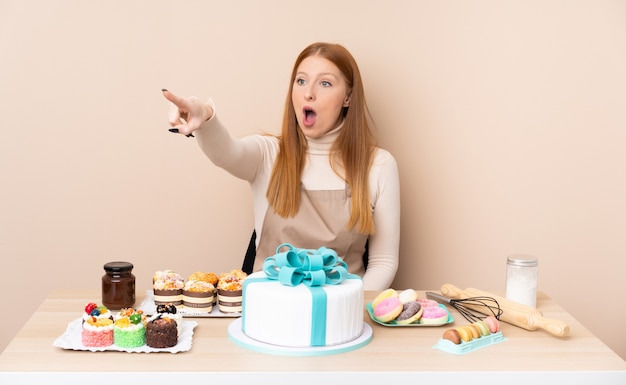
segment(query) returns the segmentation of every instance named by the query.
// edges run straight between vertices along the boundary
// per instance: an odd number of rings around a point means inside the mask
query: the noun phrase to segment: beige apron
[[[323,246],[335,250],[344,260],[348,265],[350,273],[356,274],[362,277],[365,271],[363,263],[363,257],[367,235],[347,228],[351,207],[350,190],[348,186],[343,190],[322,190],[308,191],[301,188],[301,200],[299,210],[294,217],[284,218],[276,214],[272,207],[268,207],[259,241],[253,270],[258,271],[262,269],[263,262],[266,258],[275,254],[278,246],[283,243],[288,243],[297,248],[308,249],[317,249]]]

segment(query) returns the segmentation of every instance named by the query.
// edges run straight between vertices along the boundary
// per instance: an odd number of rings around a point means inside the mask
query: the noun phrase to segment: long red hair
[[[342,110],[344,124],[337,139],[333,145],[330,159],[333,170],[344,179],[351,189],[351,213],[347,228],[355,227],[360,233],[373,234],[374,227],[370,202],[368,178],[376,145],[376,139],[371,128],[372,120],[366,104],[363,85],[359,69],[355,60],[348,50],[340,45],[320,42],[311,44],[300,53],[293,67],[288,94],[286,98],[281,134],[279,138],[279,150],[274,166],[266,195],[269,203],[278,214],[284,217],[294,216],[299,209],[300,199],[301,178],[306,159],[307,147],[307,140],[298,125],[292,101],[292,90],[299,64],[306,58],[317,55],[334,63],[346,79],[347,85],[351,90],[350,104]]]

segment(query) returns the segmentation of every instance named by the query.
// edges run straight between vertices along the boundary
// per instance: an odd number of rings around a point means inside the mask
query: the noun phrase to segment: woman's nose
[[[313,87],[308,87],[305,91],[304,95],[306,100],[311,101],[315,99],[314,92],[312,88]]]

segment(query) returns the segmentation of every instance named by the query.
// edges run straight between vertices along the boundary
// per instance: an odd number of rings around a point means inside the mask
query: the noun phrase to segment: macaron
[[[390,288],[383,291],[375,297],[375,298],[372,302],[372,308],[375,309],[379,303],[383,300],[387,298],[393,297],[398,298],[398,294],[396,290]]]
[[[461,342],[461,338],[459,332],[455,329],[449,329],[445,331],[444,332],[442,336],[443,339],[448,340],[455,344],[460,344]]]
[[[472,340],[472,333],[464,326],[458,326],[460,327],[456,327],[455,329],[458,333],[460,337],[463,342],[468,342]]]
[[[466,325],[466,327],[470,331],[472,335],[472,339],[477,339],[481,337],[481,334],[479,329],[476,325],[472,324]]]
[[[410,324],[418,321],[422,314],[423,310],[420,304],[416,301],[411,301],[404,304],[403,309],[399,316],[394,320],[398,324]]]
[[[400,300],[396,297],[388,297],[379,302],[375,308],[374,306],[374,317],[381,322],[389,322],[395,319],[399,316],[403,309],[403,305]]]
[[[491,332],[492,333],[496,333],[500,331],[500,327],[499,322],[494,316],[488,316],[483,320],[488,326]]]
[[[479,329],[481,336],[487,336],[491,334],[489,327],[484,321],[480,320],[473,323],[473,325],[474,325]]]

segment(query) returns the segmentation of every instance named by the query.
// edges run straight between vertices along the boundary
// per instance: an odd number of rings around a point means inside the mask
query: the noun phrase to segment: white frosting
[[[87,322],[85,322],[84,324],[83,322],[83,327],[85,330],[94,331],[102,331],[113,330],[113,324],[112,322],[109,324],[105,326],[96,326],[91,324]]]
[[[250,338],[269,344],[293,347],[311,347],[312,309],[312,297],[309,287],[302,284],[294,287],[283,285],[276,281],[264,282],[255,282],[250,279],[243,296],[243,311],[242,318],[243,332]],[[345,343],[353,340],[361,335],[363,330],[364,304],[363,284],[361,279],[347,279],[338,285],[327,285],[321,286],[327,295],[326,342],[327,346]],[[262,278],[266,276],[263,272],[251,274],[250,278]]]

